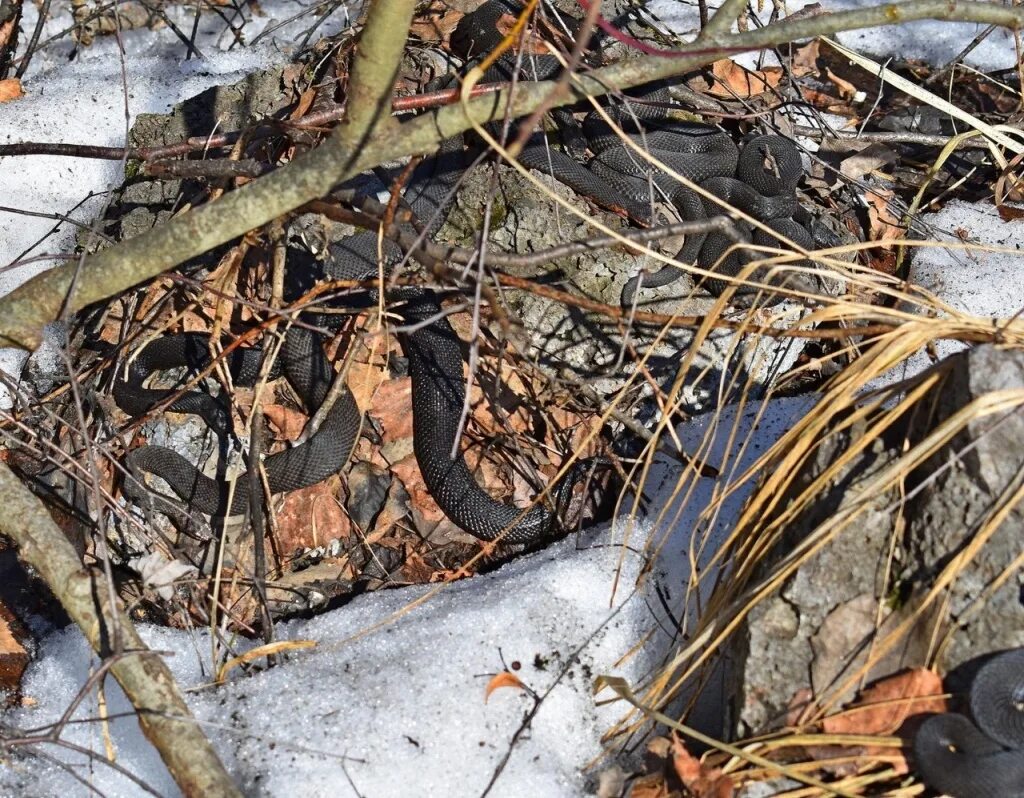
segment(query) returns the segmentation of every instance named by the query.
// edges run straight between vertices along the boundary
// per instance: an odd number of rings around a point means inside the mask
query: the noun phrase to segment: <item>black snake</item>
[[[978,670],[970,689],[970,711],[973,721],[964,715],[953,713],[932,716],[922,724],[914,739],[914,759],[923,781],[931,787],[956,798],[1021,798],[1024,794],[1024,647],[994,655]]]
[[[430,289],[402,289],[396,309],[410,331],[400,336],[412,380],[415,453],[427,487],[442,511],[460,527],[481,539],[530,543],[552,532],[558,513],[539,504],[527,512],[493,499],[478,485],[460,453],[454,457],[465,395],[460,342],[441,310],[439,297]],[[754,138],[740,151],[726,134],[708,126],[674,122],[637,104],[646,121],[643,126],[614,108],[628,133],[679,172],[777,228],[780,233],[812,248],[808,230],[792,220],[799,208],[793,191],[801,172],[799,157],[790,143],[775,136]],[[641,192],[642,169],[600,120],[588,119],[585,129],[589,145],[596,154],[589,167],[533,138],[521,153],[520,162],[544,171],[603,205],[625,205],[632,216],[650,216],[650,203]],[[268,457],[264,464],[270,492],[278,493],[314,484],[341,470],[352,452],[362,419],[350,391],[342,390],[318,431],[301,444]],[[133,473],[147,472],[161,476],[191,509],[215,516],[244,513],[249,501],[248,480],[238,480],[234,487],[202,475],[189,460],[164,447],[146,445],[129,452],[125,463]],[[134,416],[145,412],[171,392],[141,387],[151,371],[179,366],[200,369],[209,364],[209,338],[195,334],[160,337],[138,354],[127,374],[114,385],[117,404]],[[403,198],[417,217],[426,221],[428,235],[439,227],[462,168],[462,138],[447,140],[438,155],[417,166]],[[322,336],[303,324],[288,328],[280,357],[282,371],[310,412],[322,405],[334,374],[322,348]],[[290,256],[289,276],[295,293],[318,278],[359,281],[378,274],[377,233],[364,231],[330,245],[330,258],[300,274],[295,264],[302,256]],[[456,37],[478,52],[495,44],[494,20],[505,8],[493,1],[463,19]],[[168,409],[200,414],[215,431],[224,432],[231,427],[226,409],[207,396],[195,392],[176,400]],[[697,219],[713,211],[709,202],[660,175],[654,181],[688,218]],[[706,267],[712,266],[729,244],[712,235],[690,237],[679,256]],[[260,350],[234,351],[226,361],[236,384],[252,384],[261,355]],[[681,273],[671,268],[631,280],[622,296],[630,303],[639,285],[663,285]],[[558,508],[586,469],[579,463],[552,491],[553,504]],[[388,270],[404,256],[397,245],[384,239],[384,266]],[[506,57],[493,68],[487,79],[507,79],[510,62]],[[330,328],[333,316],[307,312],[306,322]],[[735,275],[743,258],[734,254],[718,269]],[[547,61],[537,79],[551,77],[551,64]],[[644,98],[665,97],[662,88]]]

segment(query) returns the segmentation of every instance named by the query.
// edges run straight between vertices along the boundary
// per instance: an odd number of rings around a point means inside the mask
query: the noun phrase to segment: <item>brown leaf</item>
[[[904,231],[898,218],[892,210],[892,200],[894,196],[892,191],[875,187],[869,189],[864,193],[869,206],[868,211],[870,226],[870,239],[874,241],[892,241],[903,237]],[[892,244],[886,244],[884,249],[892,249]]]
[[[871,172],[893,163],[898,159],[895,152],[883,144],[875,142],[868,145],[854,154],[844,159],[840,165],[840,173],[851,180],[858,180]]]
[[[714,96],[729,98],[738,97],[747,98],[756,96],[778,86],[783,76],[781,67],[769,67],[761,71],[748,70],[731,59],[723,59],[713,63],[711,69],[714,79],[703,89]]]
[[[451,8],[445,3],[436,0],[426,9],[417,15],[410,27],[410,34],[415,36],[425,43],[439,44],[448,39],[462,17],[462,13]]]
[[[24,94],[20,80],[16,78],[0,79],[0,103],[3,103],[21,98]]]
[[[852,83],[838,76],[830,69],[826,67],[826,75],[831,82],[836,86],[839,91],[840,97],[848,101],[856,101],[863,92]]]
[[[667,785],[663,774],[659,773],[643,776],[632,782],[628,794],[630,798],[670,798],[674,794]]]
[[[673,744],[672,749],[674,769],[680,780],[694,798],[730,798],[734,793],[734,785],[730,777],[722,773],[721,769],[710,767],[688,752],[682,740],[673,731]]]
[[[795,76],[801,76],[818,72],[817,62],[820,54],[820,39],[813,39],[806,45],[797,47],[792,57],[791,68]]]
[[[405,377],[385,381],[378,386],[373,400],[371,413],[380,423],[382,441],[387,442],[399,441],[412,438],[413,434],[411,406],[411,378]]]
[[[22,677],[29,662],[29,656],[22,642],[28,638],[16,617],[5,604],[0,603],[0,686],[6,694],[6,701],[16,700],[19,693]]]
[[[828,93],[807,87],[802,90],[802,95],[806,101],[810,103],[819,109],[849,117],[855,116],[848,103]]]
[[[916,668],[882,679],[865,690],[855,702],[838,714],[825,718],[822,725],[825,733],[887,736],[899,733],[900,737],[909,738],[917,717],[927,713],[944,712],[947,708],[940,677],[926,668]],[[841,748],[834,746],[809,746],[807,752],[816,759],[828,759],[838,755],[887,761],[897,774],[906,774],[910,768],[901,750],[886,746],[866,745]],[[856,764],[829,768],[838,775],[848,775],[856,772]]]
[[[300,437],[306,424],[309,419],[305,414],[296,409],[277,404],[263,404],[263,414],[271,424],[278,439],[287,440],[294,440]]]
[[[864,690],[855,703],[839,714],[826,718],[822,724],[826,733],[872,735],[890,735],[896,732],[909,716],[918,714],[944,712],[947,707],[941,680],[935,672],[924,668],[916,668],[882,679]]]
[[[352,523],[341,507],[337,498],[341,484],[340,477],[335,475],[320,483],[281,495],[275,515],[276,521],[275,541],[278,552],[285,557],[292,555],[295,551],[322,545],[335,538],[344,540],[352,534]]]
[[[489,682],[485,691],[485,704],[489,699],[490,695],[496,690],[502,688],[514,688],[526,691],[526,687],[516,675],[508,671],[504,671],[495,675]]]

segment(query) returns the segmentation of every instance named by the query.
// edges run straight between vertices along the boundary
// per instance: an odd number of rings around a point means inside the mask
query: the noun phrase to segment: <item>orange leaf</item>
[[[485,704],[489,699],[491,693],[500,688],[517,688],[525,691],[526,687],[518,677],[509,671],[504,671],[495,675],[488,684],[485,691]]]
[[[287,407],[278,404],[266,403],[263,407],[263,413],[277,431],[279,438],[287,440],[295,440],[302,434],[309,417],[297,409]]]
[[[858,95],[863,93],[854,84],[838,76],[830,69],[826,68],[826,74],[830,81],[837,87],[842,98],[849,101],[853,101],[857,99]]]
[[[20,99],[24,94],[20,80],[16,78],[11,78],[0,80],[0,104],[11,100]]]
[[[865,192],[865,197],[869,203],[870,239],[877,241],[891,241],[902,237],[904,232],[898,218],[891,209],[891,201],[894,195],[892,191],[878,188],[871,188]],[[887,245],[885,249],[891,249],[891,245]]]
[[[892,735],[910,715],[947,711],[941,679],[935,672],[924,668],[916,668],[882,679],[864,690],[855,703],[839,714],[826,718],[823,723],[824,732],[832,734]]]
[[[906,738],[912,733],[909,727],[918,715],[946,711],[947,705],[940,678],[932,670],[917,668],[880,680],[865,690],[854,704],[846,708],[842,713],[826,718],[823,722],[823,731],[833,734],[890,735],[898,732]],[[897,774],[906,774],[909,770],[906,760],[901,751],[885,746],[864,745],[844,750],[846,756],[856,751],[861,758],[885,759]],[[830,758],[836,754],[836,746],[811,747],[807,751],[815,758]],[[839,774],[853,773],[854,767],[848,766],[843,769],[833,769]]]
[[[723,59],[712,63],[712,73],[716,79],[708,89],[711,94],[722,97],[737,97],[745,98],[759,95],[777,86],[784,75],[780,67],[771,67],[758,71],[748,70],[730,59]]]
[[[731,798],[734,793],[734,785],[730,777],[722,773],[721,769],[710,767],[688,752],[682,740],[673,732],[672,752],[674,769],[680,780],[694,798]]]

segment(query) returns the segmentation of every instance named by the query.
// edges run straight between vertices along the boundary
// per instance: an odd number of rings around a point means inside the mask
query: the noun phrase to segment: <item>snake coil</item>
[[[972,720],[961,714],[951,713],[932,716],[922,724],[914,739],[914,759],[923,781],[931,787],[956,798],[1021,798],[1024,794],[1024,647],[994,655],[979,669],[971,685],[969,699]]]
[[[548,535],[557,522],[557,509],[586,470],[576,466],[550,493],[556,510],[539,505],[526,512],[494,500],[477,484],[460,453],[455,456],[465,395],[460,344],[433,291],[403,289],[397,308],[410,330],[400,337],[412,380],[415,453],[429,491],[444,513],[461,528],[481,539],[528,543]],[[609,109],[628,134],[675,170],[768,224],[771,229],[810,248],[809,232],[797,220],[800,209],[793,192],[801,173],[800,158],[789,142],[776,136],[755,137],[740,151],[727,134],[713,127],[669,120],[658,106],[631,103],[625,113],[621,106]],[[534,135],[520,154],[522,164],[542,170],[599,203],[648,220],[652,214],[646,173],[603,120],[591,114],[582,129],[593,156],[587,166],[566,153],[548,148],[541,134]],[[264,463],[269,489],[273,494],[314,484],[344,468],[359,434],[361,415],[349,390],[341,391],[320,429],[302,444],[269,456]],[[125,461],[133,474],[150,473],[162,477],[190,509],[217,516],[242,514],[250,502],[248,479],[234,485],[202,475],[189,460],[164,447],[148,445],[130,452]],[[114,398],[125,411],[139,416],[171,393],[142,387],[151,371],[179,366],[200,369],[210,364],[209,337],[184,335],[160,337],[139,354],[127,374],[115,384]],[[288,328],[280,358],[284,374],[311,413],[323,403],[334,375],[315,327],[330,330],[338,316],[307,311],[303,323]],[[463,167],[462,137],[446,140],[436,157],[423,161],[413,173],[403,199],[431,235],[440,225]],[[303,255],[290,250],[287,290],[296,297],[316,279],[363,280],[378,275],[378,242],[376,232],[362,232],[329,245],[330,259],[296,268]],[[492,48],[500,38],[494,26],[507,8],[493,0],[462,19],[453,39],[475,56]],[[745,261],[735,253],[718,263],[729,244],[714,234],[687,239],[680,259],[735,275]],[[190,393],[168,406],[173,411],[199,413],[216,432],[227,432],[231,422],[224,407],[200,393]],[[652,180],[679,207],[685,218],[705,218],[711,211],[703,198],[675,181],[659,176]],[[251,384],[262,353],[257,349],[231,353],[227,364],[237,385]],[[681,275],[677,269],[664,269],[653,275],[641,275],[628,282],[622,300],[629,304],[639,286],[662,285]],[[555,58],[530,59],[533,79],[550,78],[559,67]],[[395,243],[383,240],[384,272],[389,272],[405,255]],[[506,80],[516,68],[515,60],[504,56],[484,79]],[[659,86],[640,95],[645,102],[668,97]],[[713,290],[725,284],[711,280]]]

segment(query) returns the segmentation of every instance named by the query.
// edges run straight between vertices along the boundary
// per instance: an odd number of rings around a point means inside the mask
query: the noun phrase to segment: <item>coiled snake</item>
[[[995,655],[978,670],[970,689],[970,710],[974,723],[962,714],[951,713],[932,716],[922,724],[914,739],[914,755],[918,771],[926,784],[955,798],[1019,798],[1024,795],[1024,647]]]
[[[410,331],[400,337],[412,380],[415,453],[428,490],[444,513],[460,527],[481,539],[530,543],[552,532],[557,512],[539,504],[527,512],[492,499],[476,482],[460,453],[454,457],[464,401],[464,376],[459,339],[441,311],[439,298],[433,291],[404,289],[390,298],[402,301],[396,308]],[[642,129],[620,114],[619,119],[631,134],[675,169],[779,229],[779,233],[813,246],[805,228],[792,221],[798,207],[792,191],[800,174],[800,160],[791,144],[777,137],[756,137],[740,152],[726,134],[706,126],[654,118]],[[519,157],[525,164],[543,170],[602,204],[627,206],[632,216],[650,215],[650,204],[637,186],[645,184],[630,156],[600,120],[589,119],[585,128],[590,147],[597,153],[588,169],[567,154],[547,149],[533,138]],[[361,415],[347,388],[340,394],[318,431],[303,443],[268,457],[264,464],[268,486],[273,494],[314,484],[343,469],[359,434]],[[239,480],[231,493],[227,484],[202,475],[190,461],[167,448],[147,444],[128,453],[125,463],[133,473],[147,472],[161,476],[191,509],[216,516],[244,513],[249,501],[248,480]],[[143,413],[170,393],[141,387],[153,370],[182,366],[199,369],[209,364],[209,340],[196,334],[160,337],[139,354],[127,375],[114,385],[115,400],[132,415]],[[462,138],[447,140],[438,155],[416,168],[403,198],[418,218],[427,222],[428,234],[440,227],[453,187],[462,173]],[[293,325],[286,334],[280,358],[284,374],[310,412],[322,405],[334,374],[322,347],[322,336],[305,325]],[[313,274],[289,271],[289,279],[308,285],[314,278],[361,280],[378,275],[377,233],[365,231],[330,245],[330,258],[323,264],[310,264]],[[493,1],[463,19],[457,37],[479,53],[495,43],[494,20],[505,8]],[[224,432],[231,426],[225,410],[208,396],[190,393],[169,406],[174,411],[199,413],[215,431]],[[655,182],[689,218],[702,218],[710,209],[701,197],[659,176]],[[713,265],[728,244],[710,235],[692,237],[684,246],[683,259]],[[260,350],[234,351],[226,361],[237,385],[250,384],[255,377]],[[633,279],[622,296],[629,303],[639,285],[665,284],[680,273],[673,269]],[[557,508],[586,469],[578,464],[551,493]],[[397,263],[403,254],[396,244],[384,240],[385,269]],[[306,322],[330,328],[332,316],[307,312]],[[507,80],[508,60],[501,60],[490,78]],[[734,255],[719,267],[734,274],[742,259]],[[293,270],[300,255],[289,258]]]

